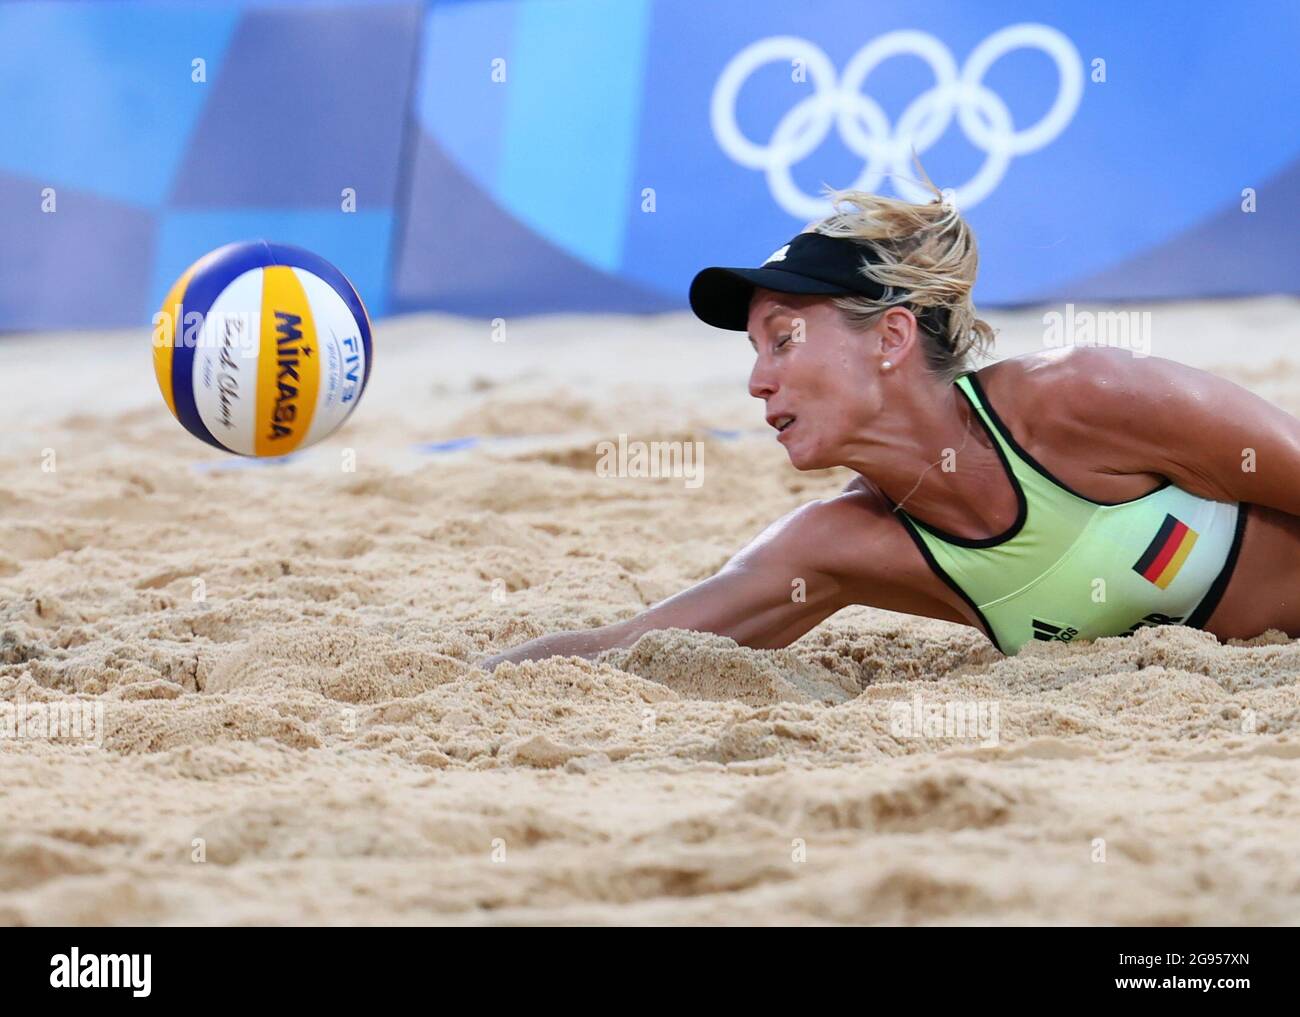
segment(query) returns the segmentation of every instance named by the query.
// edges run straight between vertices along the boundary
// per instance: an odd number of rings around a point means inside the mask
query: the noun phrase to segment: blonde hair
[[[905,305],[918,317],[918,334],[929,369],[949,383],[966,370],[970,356],[988,354],[996,335],[991,325],[977,317],[971,295],[978,269],[978,251],[974,232],[926,175],[924,181],[937,197],[928,204],[916,204],[857,191],[827,189],[834,213],[809,227],[806,232],[851,239],[872,249],[872,258],[861,267],[862,274],[886,289],[881,300],[859,295],[832,298],[854,328],[866,329],[889,307]]]

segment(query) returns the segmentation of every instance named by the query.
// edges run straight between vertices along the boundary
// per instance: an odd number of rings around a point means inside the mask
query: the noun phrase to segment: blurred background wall
[[[333,261],[352,278],[375,316],[430,308],[485,316],[566,310],[660,311],[683,307],[690,276],[704,264],[756,264],[824,210],[823,183],[920,199],[911,164],[912,148],[976,226],[983,260],[976,301],[998,305],[1061,300],[1139,300],[1300,291],[1300,6],[1290,2],[1094,3],[819,0],[436,0],[432,2],[33,2],[0,3],[0,330],[146,326],[172,280],[209,248],[257,236],[307,247]]]

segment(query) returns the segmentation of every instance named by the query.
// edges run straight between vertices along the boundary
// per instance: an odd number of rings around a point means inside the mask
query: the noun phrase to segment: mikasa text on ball
[[[362,301],[348,279],[328,261],[298,247],[255,241],[222,246],[194,263],[173,285],[154,321],[154,366],[163,397],[180,423],[195,436],[218,448],[245,456],[280,456],[306,447],[330,435],[346,420],[364,392],[373,360],[370,322]]]

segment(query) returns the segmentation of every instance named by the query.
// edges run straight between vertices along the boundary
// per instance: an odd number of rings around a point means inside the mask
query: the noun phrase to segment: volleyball
[[[155,371],[162,395],[173,415],[194,436],[219,449],[244,456],[277,457],[305,448],[335,432],[354,410],[365,389],[373,360],[370,319],[355,288],[334,265],[307,250],[287,245],[253,241],[227,245],[205,255],[188,268],[172,286],[154,319],[153,350]]]

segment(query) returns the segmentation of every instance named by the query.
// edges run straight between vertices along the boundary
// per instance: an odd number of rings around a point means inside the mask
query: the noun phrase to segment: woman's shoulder
[[[1166,358],[1135,355],[1124,349],[1079,347],[1012,357],[979,371],[978,378],[989,405],[1023,448],[1055,476],[1093,500],[1113,503],[1140,496],[1133,491],[1162,477],[1169,479],[1172,453],[1188,445],[1188,403],[1207,382],[1216,380],[1205,372]],[[1176,481],[1192,491],[1187,477]]]
[[[868,554],[874,561],[881,547],[896,542],[898,547],[911,547],[911,539],[900,521],[893,502],[868,478],[856,474],[839,495],[822,500],[813,512],[828,534],[850,530],[871,535],[872,543],[859,545],[867,550]]]
[[[1100,416],[1110,416],[1116,408],[1128,415],[1135,404],[1154,394],[1161,381],[1172,380],[1190,368],[1158,357],[1138,357],[1123,349],[1100,347],[1073,347],[1028,353],[1005,359],[973,372],[994,411],[1015,430],[1017,424],[1023,432],[1044,434],[1063,426],[1097,424]]]
[[[982,387],[994,398],[997,392],[1016,402],[1028,397],[1056,398],[1076,391],[1092,396],[1115,392],[1128,392],[1160,379],[1176,380],[1190,373],[1204,374],[1195,368],[1163,357],[1135,354],[1128,350],[1111,347],[1070,347],[1025,353],[1004,359],[973,372]]]
[[[905,531],[899,526],[891,503],[869,478],[856,474],[839,494],[806,503],[794,513],[804,538],[821,543],[834,557],[844,554],[844,535],[850,533],[876,541],[884,537],[905,536]]]
[[[906,534],[894,519],[884,498],[869,481],[859,477],[839,494],[804,503],[770,524],[742,553],[751,563],[759,561],[780,562],[782,567],[802,569],[844,579],[857,579],[878,574],[887,563],[896,558],[894,541]]]

